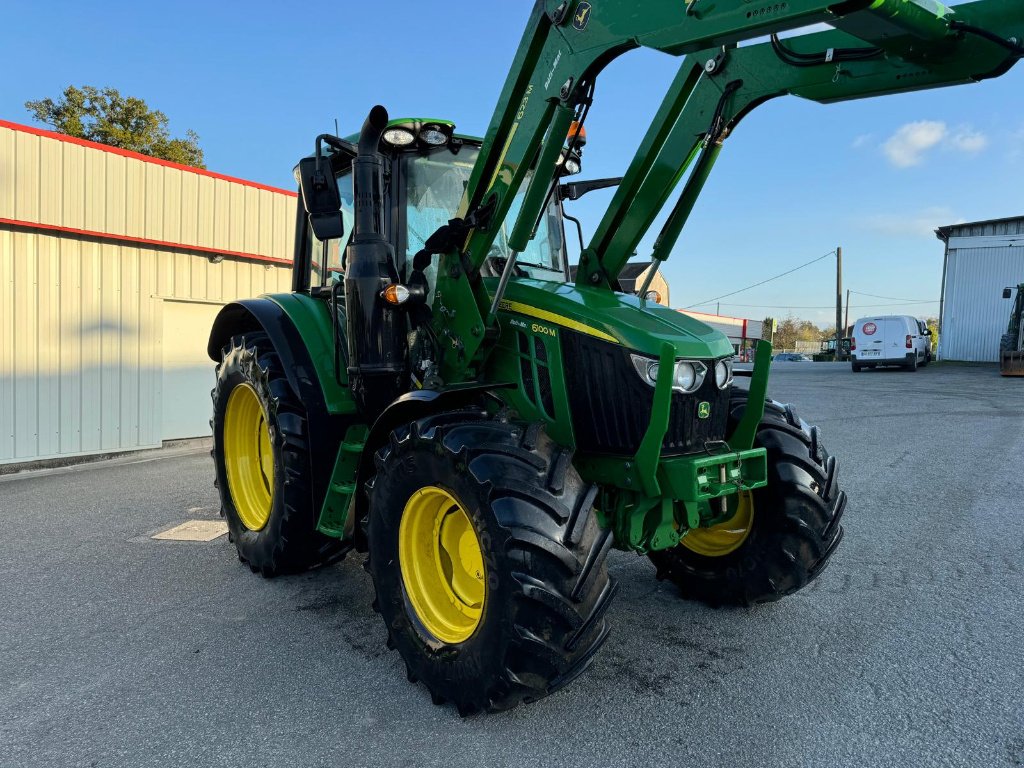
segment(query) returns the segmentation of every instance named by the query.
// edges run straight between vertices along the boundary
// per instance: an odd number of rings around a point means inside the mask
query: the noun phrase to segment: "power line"
[[[702,306],[716,302],[723,298],[726,298],[752,289],[758,287],[786,276],[806,267],[810,266],[820,261],[835,255],[837,251],[833,250],[811,261],[780,274],[744,288],[714,298],[701,303],[689,305],[686,309]]]
[[[789,304],[767,305],[739,304],[724,302],[722,306],[731,307],[752,308],[775,309],[835,309],[834,305],[793,305]],[[911,300],[892,304],[850,305],[862,308],[870,308],[911,305],[924,304],[938,304],[939,300]],[[695,306],[704,306],[702,305],[692,305]]]
[[[907,303],[925,303],[921,300],[900,298],[884,296],[868,293],[851,290],[850,293],[868,297]]]

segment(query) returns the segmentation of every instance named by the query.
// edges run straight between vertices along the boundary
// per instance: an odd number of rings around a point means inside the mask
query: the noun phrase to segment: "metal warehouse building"
[[[940,342],[937,359],[978,362],[998,362],[1000,336],[1006,332],[1011,306],[1002,297],[1003,288],[1024,283],[1024,216],[942,227],[937,230],[937,235],[946,245],[942,287]]]
[[[0,120],[0,464],[156,447],[164,440],[207,435],[213,370],[205,349],[211,323],[220,306],[236,298],[289,289],[295,193],[184,166]]]

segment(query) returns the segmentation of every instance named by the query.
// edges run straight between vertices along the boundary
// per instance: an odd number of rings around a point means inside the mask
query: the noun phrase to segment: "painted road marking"
[[[227,524],[221,520],[194,520],[187,521],[169,529],[153,535],[152,539],[162,540],[208,542],[213,540],[227,533]]]

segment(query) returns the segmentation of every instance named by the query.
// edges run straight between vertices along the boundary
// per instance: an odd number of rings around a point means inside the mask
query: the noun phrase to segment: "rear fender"
[[[265,331],[281,361],[290,387],[305,409],[310,451],[312,508],[318,511],[322,508],[332,474],[335,458],[346,430],[355,420],[351,415],[333,415],[329,413],[319,381],[307,347],[291,319],[278,304],[266,297],[242,300],[226,305],[219,313],[212,328],[207,350],[211,359],[220,363],[221,352],[233,336],[255,331]]]

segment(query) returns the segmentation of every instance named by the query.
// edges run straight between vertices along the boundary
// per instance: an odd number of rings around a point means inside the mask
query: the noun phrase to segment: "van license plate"
[[[880,354],[878,350],[865,350],[862,354],[866,357],[876,357]]]

